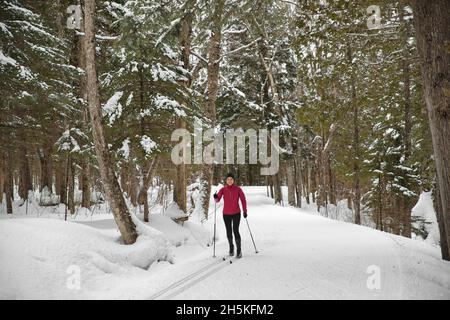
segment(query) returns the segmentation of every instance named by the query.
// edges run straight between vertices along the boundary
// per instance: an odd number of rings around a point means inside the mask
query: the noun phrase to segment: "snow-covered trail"
[[[72,217],[71,221],[64,221],[64,213],[49,213],[43,218],[35,208],[27,215],[0,215],[0,299],[238,299],[432,299],[450,299],[450,262],[440,260],[440,249],[423,242],[404,238],[375,230],[318,216],[313,209],[301,209],[276,205],[265,195],[266,187],[244,187],[248,202],[249,212],[248,220],[254,236],[259,253],[255,254],[245,220],[241,220],[241,232],[243,248],[243,258],[231,264],[220,259],[227,254],[228,246],[220,207],[217,216],[218,240],[216,248],[217,259],[212,259],[212,247],[205,247],[213,229],[213,219],[209,219],[203,228],[194,221],[198,218],[195,214],[183,227],[172,221],[168,214],[153,213],[150,217],[149,228],[135,245],[125,246],[120,243],[118,230],[111,215],[103,211],[97,215]],[[380,289],[370,289],[366,283],[373,284],[376,270],[380,270]],[[164,259],[169,251],[174,254],[173,263]]]
[[[232,264],[221,262],[189,280],[166,291],[157,298],[170,299],[412,299],[419,298],[450,299],[450,263],[440,260],[439,250],[426,244],[375,230],[314,215],[311,211],[274,205],[272,200],[265,195],[265,187],[245,187],[249,208],[249,221],[259,252],[255,254],[249,233],[243,219],[240,228],[243,245],[243,258]],[[153,296],[170,285],[213,261],[211,248],[194,254],[178,257],[178,262],[157,272],[157,280],[148,296]],[[219,240],[215,249],[219,256],[227,254],[227,244],[222,217],[218,213],[218,224]],[[367,283],[368,279],[374,280],[376,270],[380,270],[380,287],[369,289]],[[208,227],[212,227],[212,221],[208,221]]]

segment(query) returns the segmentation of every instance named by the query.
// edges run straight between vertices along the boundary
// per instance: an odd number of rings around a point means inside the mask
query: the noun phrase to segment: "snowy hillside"
[[[218,226],[217,258],[212,258],[212,248],[206,246],[207,230],[212,232],[213,220],[209,220],[203,227],[196,223],[194,217],[182,226],[175,223],[165,214],[150,215],[150,227],[139,224],[146,232],[134,245],[124,246],[118,242],[119,234],[110,214],[93,214],[93,219],[81,216],[74,221],[65,222],[57,215],[38,218],[33,214],[9,217],[2,215],[0,221],[0,298],[75,299],[121,298],[126,299],[389,299],[450,299],[450,263],[440,259],[440,250],[431,245],[371,229],[318,216],[311,211],[275,205],[265,194],[265,187],[245,187],[249,208],[248,219],[259,253],[255,253],[244,219],[240,227],[243,240],[243,258],[230,263],[221,259],[228,249],[223,222],[218,211]],[[78,285],[75,277],[78,270],[80,276]]]

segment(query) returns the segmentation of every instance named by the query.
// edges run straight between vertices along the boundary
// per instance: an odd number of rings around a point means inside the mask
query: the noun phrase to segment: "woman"
[[[241,248],[241,238],[239,232],[239,225],[241,217],[240,213],[239,200],[240,199],[243,211],[244,218],[247,218],[247,208],[245,195],[240,187],[235,185],[235,180],[233,175],[230,172],[226,177],[226,185],[219,190],[219,192],[214,194],[214,198],[216,202],[220,202],[222,195],[224,199],[223,214],[229,245],[229,255],[234,256],[233,233],[235,238],[237,251],[236,255],[237,259],[242,257]]]

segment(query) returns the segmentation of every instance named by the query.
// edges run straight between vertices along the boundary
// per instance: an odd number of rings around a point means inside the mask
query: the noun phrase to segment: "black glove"
[[[243,214],[244,218],[247,218],[247,212],[244,212]]]
[[[214,193],[213,197],[215,198],[213,199],[217,199],[218,197],[217,193]]]

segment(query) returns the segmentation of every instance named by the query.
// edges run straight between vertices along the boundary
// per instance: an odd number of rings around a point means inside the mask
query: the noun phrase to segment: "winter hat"
[[[233,174],[232,173],[228,173],[225,178],[225,180],[229,177],[233,178],[234,181],[235,179],[235,178]]]

